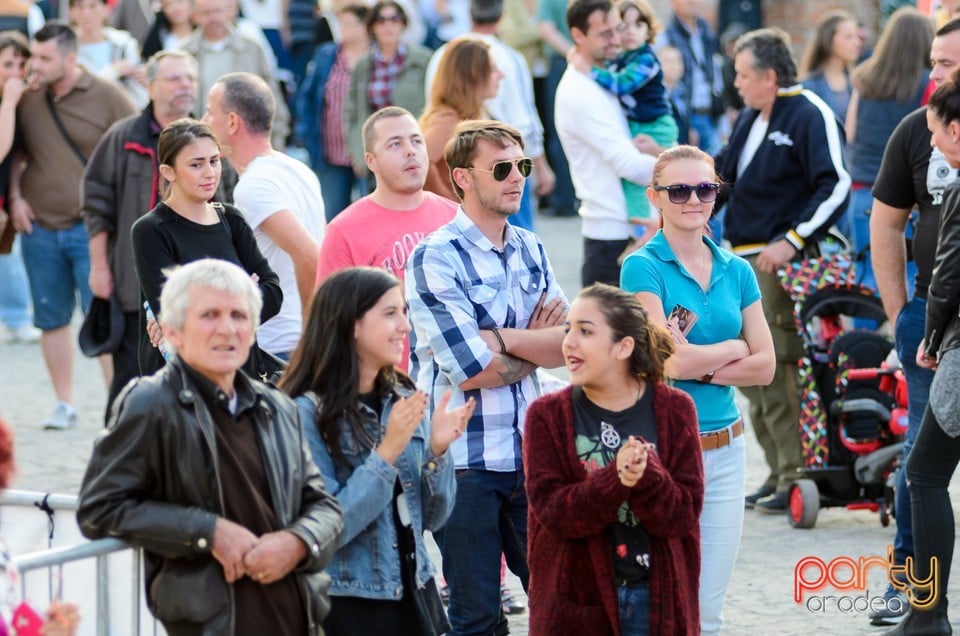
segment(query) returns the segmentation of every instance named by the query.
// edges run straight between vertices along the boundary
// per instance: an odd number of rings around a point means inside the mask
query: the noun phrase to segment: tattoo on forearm
[[[519,381],[533,372],[538,367],[534,363],[505,354],[497,354],[497,357],[506,369],[497,372],[505,386]]]

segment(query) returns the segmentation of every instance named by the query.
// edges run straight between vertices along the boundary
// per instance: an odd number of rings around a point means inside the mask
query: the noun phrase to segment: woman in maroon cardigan
[[[537,399],[528,409],[524,442],[524,461],[529,509],[528,536],[530,636],[576,634],[631,636],[635,634],[690,635],[699,633],[698,583],[700,558],[698,521],[703,499],[702,456],[694,404],[686,394],[664,385],[663,364],[674,349],[669,334],[647,321],[646,313],[634,297],[612,286],[598,284],[584,289],[570,307],[563,349],[572,387]]]

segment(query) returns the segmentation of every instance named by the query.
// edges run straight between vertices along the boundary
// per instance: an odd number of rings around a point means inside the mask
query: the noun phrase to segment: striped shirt
[[[342,49],[338,48],[335,61],[331,68],[324,90],[324,106],[321,124],[323,131],[324,137],[324,156],[328,164],[336,166],[351,166],[351,160],[346,141],[343,114],[344,105],[347,99],[350,88],[351,72],[347,65]]]
[[[544,290],[547,300],[563,296],[539,238],[527,230],[507,225],[503,250],[496,248],[473,223],[461,207],[452,221],[434,232],[417,246],[407,266],[405,284],[411,327],[411,374],[418,386],[430,394],[432,407],[447,389],[454,389],[449,408],[454,408],[473,396],[478,404],[465,433],[450,446],[456,467],[505,472],[522,469],[521,442],[526,408],[541,392],[535,373],[514,384],[495,388],[463,391],[458,386],[483,371],[495,358],[478,332],[494,328],[525,328]]]

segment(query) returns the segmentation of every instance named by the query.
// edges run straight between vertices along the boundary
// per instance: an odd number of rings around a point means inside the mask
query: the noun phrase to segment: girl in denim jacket
[[[327,635],[366,634],[441,634],[449,629],[434,581],[434,569],[423,542],[423,531],[441,528],[454,506],[455,485],[453,464],[446,448],[463,432],[475,405],[473,401],[447,412],[448,391],[429,423],[426,417],[427,395],[417,389],[410,378],[394,368],[401,360],[410,327],[399,280],[383,270],[368,267],[344,269],[327,278],[314,295],[306,328],[281,386],[296,399],[312,455],[321,470],[325,485],[343,506],[345,527],[337,553],[327,572],[331,575],[331,612],[323,623]]]

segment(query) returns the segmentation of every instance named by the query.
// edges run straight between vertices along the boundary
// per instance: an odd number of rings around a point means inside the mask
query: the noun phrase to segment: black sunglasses
[[[520,159],[509,161],[503,161],[493,164],[492,170],[486,170],[479,168],[471,167],[467,167],[468,170],[474,170],[489,173],[491,173],[496,181],[503,181],[508,178],[515,164],[519,172],[523,178],[528,177],[532,170],[533,164],[532,159],[524,157]]]
[[[707,203],[714,202],[722,184],[716,183],[705,182],[695,185],[678,184],[665,186],[653,186],[654,191],[667,191],[669,202],[676,204],[682,204],[687,203],[690,198],[692,192],[696,191],[697,196],[700,202]]]

